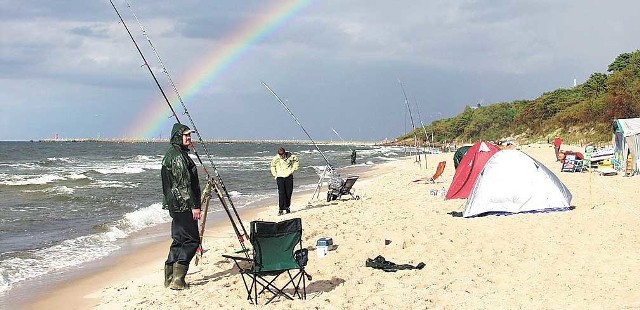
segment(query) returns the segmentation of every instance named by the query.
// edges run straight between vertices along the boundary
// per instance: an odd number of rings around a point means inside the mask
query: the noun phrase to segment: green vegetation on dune
[[[640,117],[640,49],[632,53],[622,53],[608,67],[608,73],[594,73],[584,83],[569,89],[562,88],[543,94],[534,100],[518,100],[511,102],[505,102],[471,108],[467,106],[462,113],[450,118],[438,120],[422,128],[416,128],[416,134],[421,141],[430,141],[433,134],[433,142],[461,142],[483,140],[515,139],[523,143],[535,141],[544,141],[557,135],[562,136],[564,140],[570,143],[608,143],[611,139],[611,124],[614,119]],[[399,137],[396,141],[413,144],[414,131]]]

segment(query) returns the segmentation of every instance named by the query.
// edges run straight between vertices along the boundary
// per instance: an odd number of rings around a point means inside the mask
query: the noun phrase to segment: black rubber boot
[[[166,265],[165,263],[164,272],[164,286],[165,288],[170,286],[171,283],[173,278],[173,266],[171,265]]]
[[[171,289],[176,290],[180,290],[187,289],[187,285],[185,281],[186,273],[187,275],[188,266],[182,265],[178,263],[174,263],[173,268],[173,275],[171,283],[169,287]]]

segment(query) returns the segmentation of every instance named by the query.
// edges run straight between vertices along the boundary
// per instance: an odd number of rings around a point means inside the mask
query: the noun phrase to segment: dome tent
[[[566,186],[559,180],[555,174],[542,164],[524,153],[517,150],[503,150],[493,155],[485,165],[474,186],[463,213],[463,217],[471,217],[489,214],[508,214],[538,211],[539,212],[569,210],[572,195]]]
[[[468,198],[478,176],[486,163],[499,149],[489,142],[480,141],[468,148],[468,149],[460,161],[457,167],[452,181],[446,195],[446,199],[459,199]]]
[[[466,145],[457,149],[453,157],[454,167],[456,170],[460,162],[463,158],[467,152],[472,146],[473,145]]]

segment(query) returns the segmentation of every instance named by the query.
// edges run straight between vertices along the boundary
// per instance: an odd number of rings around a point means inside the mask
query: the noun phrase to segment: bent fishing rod
[[[398,78],[398,83],[399,83],[402,90],[407,107],[410,117],[412,127],[414,134],[414,141],[417,153],[417,157],[416,162],[420,162],[420,151],[419,153],[417,138],[415,124],[413,119],[411,110],[406,93],[403,86],[402,82]]]
[[[293,113],[279,96],[275,92],[275,91],[264,82],[261,82],[264,87],[274,96],[302,129],[309,139],[313,144],[327,164],[326,168],[321,175],[314,191],[311,197],[310,201],[307,202],[307,205],[311,205],[311,201],[319,194],[320,187],[322,186],[325,175],[329,172],[332,178],[337,177],[337,173],[331,164],[315,142]]]
[[[334,133],[340,138],[345,145],[347,145],[347,146],[352,153],[353,151],[353,149],[350,149],[352,148],[348,146],[346,142],[334,128],[331,128]]]
[[[278,100],[288,113],[292,116],[295,121],[302,129],[312,143],[321,155],[327,164],[330,170],[334,171],[333,165],[331,165],[331,164],[315,142],[293,113],[279,96],[274,92],[272,88],[268,86],[265,82],[261,82],[264,87],[266,87],[269,92]]]
[[[425,136],[425,141],[427,141],[427,134],[425,126],[422,120],[419,108],[418,101],[414,98],[416,109],[420,123],[422,127],[423,132]],[[427,154],[426,151],[424,155],[425,159],[425,168],[429,168],[427,166]]]
[[[211,176],[206,166],[202,161],[194,145],[191,146],[197,159],[207,176],[208,182],[214,189],[230,221],[244,253],[248,256],[248,252],[244,244],[245,237],[248,235],[243,224],[219,173],[209,154],[205,144],[175,86],[169,75],[168,71],[162,62],[154,46],[136,16],[136,17],[145,37],[151,45],[163,68],[163,70],[167,75],[182,106],[192,126],[198,137],[199,142],[209,160],[215,176]],[[142,52],[121,15],[112,0],[109,0],[113,8],[137,50],[149,72],[154,80],[164,99],[171,110],[176,122],[181,123],[173,107],[170,102]],[[238,227],[238,225],[242,229],[241,233]],[[132,7],[127,3],[130,9]]]

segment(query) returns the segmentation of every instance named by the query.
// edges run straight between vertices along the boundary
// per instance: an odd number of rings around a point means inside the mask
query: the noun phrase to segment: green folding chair
[[[592,167],[592,160],[591,162],[593,151],[594,153],[594,147],[590,145],[589,145],[585,147],[585,153],[583,161],[583,170],[589,170],[594,167]]]
[[[263,294],[272,294],[265,304],[272,302],[275,298],[280,296],[292,300],[296,297],[300,299],[306,299],[306,280],[311,281],[312,277],[304,269],[308,260],[308,250],[302,248],[302,226],[300,217],[278,222],[252,221],[250,225],[250,241],[253,248],[253,252],[250,258],[226,255],[222,256],[233,260],[238,268],[247,292],[247,299],[257,305],[259,296]],[[291,287],[290,294],[284,290]]]

